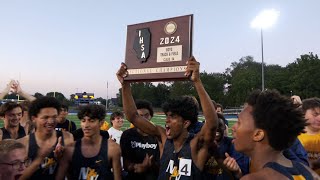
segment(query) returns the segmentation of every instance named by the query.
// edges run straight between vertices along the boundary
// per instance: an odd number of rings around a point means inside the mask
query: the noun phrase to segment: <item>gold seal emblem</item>
[[[169,22],[165,25],[164,30],[166,34],[170,35],[176,32],[177,28],[177,24],[175,22],[171,21]]]

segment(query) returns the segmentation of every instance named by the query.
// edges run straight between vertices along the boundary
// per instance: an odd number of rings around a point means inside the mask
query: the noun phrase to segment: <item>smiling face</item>
[[[103,123],[103,121],[99,121],[98,119],[91,119],[90,117],[86,116],[81,119],[81,127],[83,131],[84,135],[84,137],[91,137],[95,135],[99,135],[100,133],[100,128]]]
[[[311,130],[312,132],[319,133],[320,131],[320,107],[316,107],[318,108],[308,109],[305,113],[305,118],[307,121],[308,124],[309,122],[308,129]]]
[[[111,120],[112,124],[113,127],[118,130],[121,130],[122,125],[123,127],[124,120],[122,116],[115,116],[113,120]]]
[[[50,107],[45,107],[47,108],[42,108],[39,112],[36,117],[34,115],[32,118],[33,122],[35,122],[36,126],[36,131],[43,132],[46,134],[49,134],[54,132],[57,122],[58,112],[56,108]]]
[[[25,149],[23,148],[17,148],[19,149],[15,149],[9,152],[5,159],[1,160],[0,167],[1,171],[0,175],[0,179],[9,179],[7,180],[17,179],[21,176],[26,167],[25,167],[24,163],[20,163],[23,162],[25,162],[27,158]],[[15,167],[14,167],[10,164],[20,164],[19,166]],[[2,163],[6,163],[7,164],[2,164]]]
[[[253,139],[254,133],[254,132],[256,128],[254,124],[254,120],[252,115],[253,107],[249,105],[246,105],[242,112],[240,113],[238,117],[238,121],[236,122],[232,128],[234,140],[233,139],[234,146],[236,151],[241,152],[247,154],[251,151],[253,150],[254,144],[255,143]]]
[[[8,127],[18,127],[23,114],[22,113],[22,109],[20,107],[16,107],[11,110],[6,112],[4,118],[5,126]]]
[[[221,139],[222,141],[224,134],[224,130],[225,132],[226,128],[225,124],[223,120],[219,118],[218,128],[217,129],[216,133],[215,140],[217,143],[221,142]]]

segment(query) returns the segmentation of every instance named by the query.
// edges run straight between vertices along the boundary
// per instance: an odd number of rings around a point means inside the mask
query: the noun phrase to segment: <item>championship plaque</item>
[[[189,79],[184,75],[186,67],[186,62],[192,54],[192,39],[193,19],[193,15],[186,15],[172,18],[132,25],[128,25],[127,30],[127,36],[126,49],[125,62],[128,68],[128,76],[124,79],[127,81],[161,81],[184,80]]]

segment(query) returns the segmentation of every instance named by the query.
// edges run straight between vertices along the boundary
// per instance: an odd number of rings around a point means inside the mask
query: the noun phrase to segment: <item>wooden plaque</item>
[[[125,62],[128,68],[129,75],[125,78],[125,81],[161,81],[184,80],[189,78],[184,76],[186,66],[186,62],[192,54],[192,41],[193,19],[193,15],[186,15],[172,18],[132,25],[128,25],[127,30],[127,36],[126,49]]]

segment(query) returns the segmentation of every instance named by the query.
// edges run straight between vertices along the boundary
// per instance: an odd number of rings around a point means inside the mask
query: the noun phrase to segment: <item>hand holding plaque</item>
[[[161,81],[184,80],[188,78],[184,75],[186,68],[186,62],[192,54],[192,37],[193,15],[184,16],[133,25],[129,25],[127,31],[127,38],[125,62],[127,67],[128,76],[123,79],[126,81]]]

